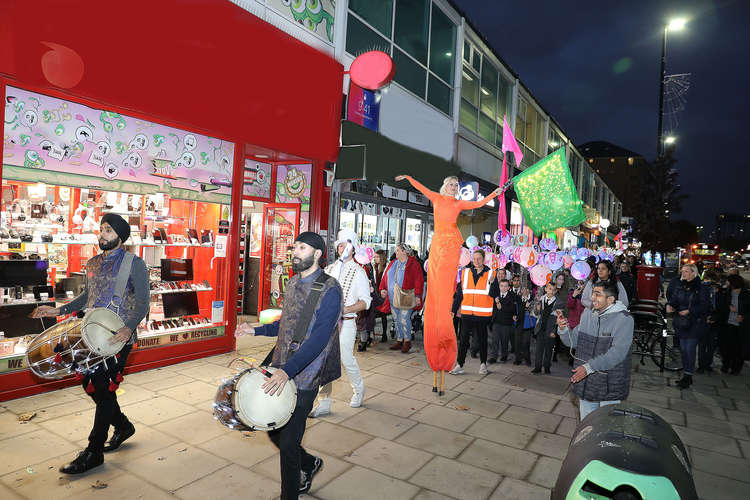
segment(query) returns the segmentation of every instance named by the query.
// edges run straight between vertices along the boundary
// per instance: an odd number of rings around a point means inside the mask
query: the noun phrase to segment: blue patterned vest
[[[302,282],[298,273],[289,280],[283,301],[284,305],[278,331],[278,337],[272,360],[271,366],[278,367],[283,365],[289,357],[289,350],[298,320],[302,314],[306,300],[314,279]],[[316,358],[293,378],[299,390],[316,390],[321,386],[340,378],[341,374],[339,335],[338,323],[336,328],[332,330],[330,338],[325,348]],[[331,287],[341,287],[334,278],[328,278],[320,295],[321,299]],[[318,314],[319,302],[308,325],[303,342],[308,339]],[[340,310],[344,309],[341,303]]]

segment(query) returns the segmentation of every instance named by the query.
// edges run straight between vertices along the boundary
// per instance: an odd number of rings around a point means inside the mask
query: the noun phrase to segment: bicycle
[[[645,366],[645,358],[649,357],[661,371],[678,371],[682,369],[682,360],[679,348],[679,339],[670,332],[667,322],[663,315],[659,312],[643,311],[636,309],[630,312],[633,316],[635,324],[633,338],[634,349],[632,355],[641,356],[640,364]],[[668,342],[671,336],[672,342]]]

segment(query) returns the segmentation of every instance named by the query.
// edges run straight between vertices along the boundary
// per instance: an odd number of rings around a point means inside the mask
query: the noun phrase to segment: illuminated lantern
[[[479,241],[477,237],[473,235],[471,235],[466,239],[466,243],[467,247],[472,248],[478,245]]]
[[[528,247],[519,247],[521,252],[518,252],[518,258],[517,262],[522,266],[528,269],[532,268],[537,262],[537,254],[532,248]]]
[[[571,267],[574,263],[574,259],[569,255],[565,255],[563,259],[564,261],[564,265],[565,269],[570,269]]]
[[[515,244],[518,246],[526,246],[528,243],[528,237],[524,234],[520,234],[515,237]]]
[[[591,272],[590,266],[584,261],[579,261],[574,263],[571,267],[571,275],[577,280],[582,281],[587,279]]]
[[[517,247],[515,247],[511,245],[503,248],[502,251],[503,255],[509,260],[512,260],[512,256],[516,248]]]
[[[502,253],[498,255],[499,261],[499,268],[505,268],[508,263],[508,257],[503,253]]]
[[[471,253],[468,248],[466,248],[462,247],[459,259],[459,264],[462,268],[463,267],[467,265],[471,262]]]
[[[564,257],[561,253],[555,252],[551,252],[547,254],[546,259],[545,265],[550,268],[549,269],[554,271],[562,268],[565,262]]]
[[[513,250],[512,257],[512,261],[520,263],[521,256],[520,255],[524,247],[518,246]]]
[[[591,254],[591,252],[586,248],[579,248],[576,253],[576,258],[579,260],[586,260]]]
[[[539,286],[543,286],[551,280],[552,274],[549,268],[541,264],[539,264],[530,269],[530,277],[533,283]]]
[[[556,241],[552,238],[545,238],[540,241],[539,246],[540,246],[542,250],[548,251],[552,251],[557,250],[557,246]]]

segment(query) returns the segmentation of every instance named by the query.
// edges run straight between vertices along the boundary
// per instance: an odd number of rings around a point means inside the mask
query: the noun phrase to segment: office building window
[[[349,0],[346,51],[354,57],[368,50],[381,50],[391,55],[397,68],[393,81],[449,116],[452,115],[454,73],[457,27],[443,11],[432,0]]]

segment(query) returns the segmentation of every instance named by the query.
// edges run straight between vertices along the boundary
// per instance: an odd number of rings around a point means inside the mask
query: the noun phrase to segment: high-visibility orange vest
[[[467,315],[484,317],[488,318],[492,316],[493,308],[493,299],[489,295],[491,284],[494,278],[494,272],[490,271],[483,274],[475,284],[474,282],[472,272],[470,268],[465,268],[462,273],[462,289],[463,297],[460,310],[462,315]]]

